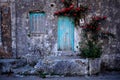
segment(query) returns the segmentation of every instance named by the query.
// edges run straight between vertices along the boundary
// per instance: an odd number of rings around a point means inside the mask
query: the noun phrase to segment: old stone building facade
[[[58,16],[54,16],[54,12],[61,9],[63,5],[60,0],[0,0],[0,45],[2,52],[5,52],[5,54],[10,54],[11,58],[29,57],[30,59],[31,60],[44,58],[50,56],[74,56],[78,54],[79,52],[77,48],[76,47],[81,39],[81,29],[78,29],[76,25],[76,28],[74,24],[67,23],[73,26],[74,30],[72,34],[73,39],[69,38],[73,43],[71,42],[72,45],[69,49],[68,45],[63,45],[67,47],[60,49],[62,50],[58,49],[61,42],[58,42],[58,37],[62,35],[58,35],[59,30],[58,26],[60,26],[59,21],[61,24],[65,24],[65,19],[64,21],[60,21],[63,20]],[[116,38],[107,43],[106,43],[104,52],[101,58],[104,65],[103,66],[108,69],[120,69],[120,62],[119,64],[120,58],[120,30],[120,8],[120,0],[73,0],[73,2],[76,6],[81,4],[84,5],[89,5],[91,6],[91,10],[88,15],[87,18],[88,20],[91,16],[98,15],[106,15],[108,18],[106,22],[106,26],[109,26],[109,31],[115,34]],[[40,21],[42,22],[40,24],[39,20]],[[65,43],[64,41],[63,44]]]

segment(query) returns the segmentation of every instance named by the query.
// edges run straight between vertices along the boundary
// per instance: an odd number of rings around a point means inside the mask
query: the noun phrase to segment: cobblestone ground
[[[59,77],[55,76],[57,77],[53,76],[55,77],[41,78],[37,76],[22,76],[18,75],[20,76],[16,75],[9,76],[5,75],[0,75],[0,80],[120,80],[120,72],[106,72],[108,73],[103,73],[99,75],[95,76],[96,75],[92,76],[81,76],[77,77],[79,76],[73,77]]]

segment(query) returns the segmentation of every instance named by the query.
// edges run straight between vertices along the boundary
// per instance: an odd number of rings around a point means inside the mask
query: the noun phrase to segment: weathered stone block
[[[31,65],[32,66],[33,66],[37,63],[40,58],[40,55],[36,55],[38,54],[34,55],[36,54],[28,54],[22,57],[27,60],[27,64]]]
[[[99,73],[101,70],[101,58],[96,58],[94,59],[90,59],[88,60],[89,62],[88,66],[89,64],[89,73],[90,75]]]
[[[73,58],[71,57],[72,58],[67,57],[69,58],[65,57],[66,58],[60,57],[51,57],[53,58],[44,59],[43,61],[39,61],[36,66],[35,65],[36,70],[41,71],[48,73],[52,73],[62,75],[86,75],[88,72],[88,60],[86,59]]]
[[[112,54],[110,55],[103,55],[102,58],[102,68],[105,70],[120,70],[120,54]]]
[[[0,59],[0,65],[1,63],[0,68],[1,66],[0,71],[0,73],[6,73],[13,72],[14,67],[15,68],[24,67],[22,66],[26,65],[26,60],[22,59]]]
[[[28,65],[25,66],[11,70],[16,74],[20,74],[27,75],[33,74],[33,67],[32,67]],[[36,74],[35,71],[34,74]]]

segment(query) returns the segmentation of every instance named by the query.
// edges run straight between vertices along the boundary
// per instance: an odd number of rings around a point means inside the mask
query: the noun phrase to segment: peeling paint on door
[[[74,25],[75,27],[74,23],[74,19],[70,17],[64,16],[60,16],[58,19],[58,50],[61,51],[61,50],[64,51],[74,51]]]

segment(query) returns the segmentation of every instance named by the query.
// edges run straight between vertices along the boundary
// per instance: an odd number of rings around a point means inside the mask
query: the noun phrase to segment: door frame
[[[75,22],[73,17],[63,16],[59,16],[58,19],[59,22],[59,18],[62,17],[67,17],[71,19],[73,19],[74,23],[74,27],[73,30],[74,28],[73,33],[73,41],[72,50],[59,50],[59,49],[58,45],[59,47],[58,41],[58,36],[59,38],[58,34],[59,35],[58,31],[59,27],[57,23],[57,51],[60,52],[68,52],[73,54],[73,53],[75,49],[74,48],[75,44],[74,40],[75,40],[74,36],[75,37],[74,31],[75,33]]]

